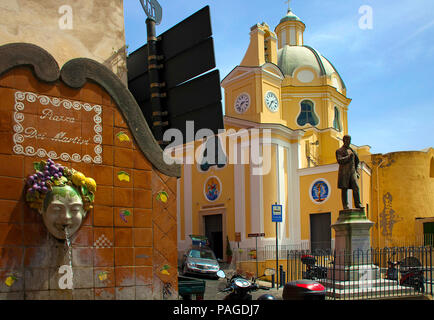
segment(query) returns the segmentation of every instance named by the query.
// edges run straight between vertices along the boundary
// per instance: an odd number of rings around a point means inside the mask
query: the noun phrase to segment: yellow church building
[[[178,180],[178,252],[183,252],[191,243],[190,234],[206,235],[218,258],[226,259],[226,247],[229,240],[232,248],[253,248],[258,240],[258,247],[274,246],[276,242],[276,223],[272,221],[272,204],[282,204],[282,221],[277,226],[277,235],[280,248],[331,249],[334,245],[334,234],[330,227],[337,219],[339,212],[342,208],[341,193],[337,186],[338,166],[334,153],[342,144],[343,135],[351,134],[347,118],[351,100],[347,95],[345,83],[332,63],[315,49],[304,43],[305,24],[289,9],[273,32],[266,23],[253,25],[250,31],[250,42],[243,59],[221,82],[225,95],[225,131],[219,137],[227,157],[226,165],[203,166],[200,156],[203,145],[202,141],[196,141],[193,146],[184,146],[184,161],[189,150],[199,155],[199,160],[189,164],[183,164],[182,178]],[[385,176],[378,177],[378,159],[388,156],[371,155],[369,146],[352,146],[361,159],[359,184],[361,202],[369,219],[375,222],[381,221],[381,203],[386,183]],[[268,162],[266,170],[258,173],[252,154],[254,142],[259,140],[263,148],[261,155],[263,160]],[[381,239],[380,222],[371,230],[372,238]],[[429,189],[434,192],[433,179],[428,179]],[[248,234],[264,233],[264,237],[254,238]],[[428,217],[434,215],[428,210],[424,215]],[[350,208],[353,197],[349,194]]]

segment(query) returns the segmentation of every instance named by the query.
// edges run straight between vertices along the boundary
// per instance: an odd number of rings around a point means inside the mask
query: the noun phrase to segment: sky
[[[372,153],[386,153],[398,151],[415,151],[434,146],[434,0],[292,0],[290,4],[292,11],[305,23],[304,44],[313,47],[333,63],[346,84],[348,97],[352,99],[348,113],[348,125],[353,145],[370,145]],[[157,27],[157,36],[207,5],[210,7],[217,68],[219,68],[221,80],[235,67],[241,63],[250,42],[249,29],[257,23],[266,22],[273,31],[288,9],[287,0],[158,0],[163,9],[163,20]],[[125,30],[129,54],[146,43],[146,17],[139,0],[124,0]],[[372,9],[372,20],[366,20],[368,12],[365,8]]]

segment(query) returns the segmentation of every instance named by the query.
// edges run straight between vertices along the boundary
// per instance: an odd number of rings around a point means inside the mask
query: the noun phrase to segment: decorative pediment
[[[277,78],[281,80],[285,79],[284,78],[284,75],[280,68],[275,64],[273,63],[265,63],[265,64],[261,66],[261,70],[266,72],[270,74],[270,75],[274,75]]]
[[[222,80],[221,85],[224,88],[230,83],[234,81],[239,80],[250,75],[254,74],[258,67],[253,67],[237,66]]]
[[[281,81],[284,79],[284,75],[278,66],[272,63],[266,63],[259,67],[238,66],[233,69],[223,80],[220,85],[224,88],[230,83],[234,81],[242,79],[250,75],[255,74],[264,74],[270,76],[276,80]]]

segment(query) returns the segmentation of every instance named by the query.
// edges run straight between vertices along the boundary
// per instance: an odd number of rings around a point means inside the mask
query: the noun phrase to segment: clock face
[[[235,111],[240,114],[246,112],[250,105],[250,96],[246,93],[241,93],[237,98],[234,105]]]
[[[279,103],[277,96],[272,92],[270,91],[266,93],[265,100],[266,105],[271,112],[276,112],[278,111]]]

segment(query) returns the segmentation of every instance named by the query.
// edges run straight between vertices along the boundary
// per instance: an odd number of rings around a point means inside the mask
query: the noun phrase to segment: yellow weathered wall
[[[426,152],[420,151],[410,151],[396,152],[383,155],[372,155],[372,220],[377,223],[373,229],[375,229],[374,235],[375,243],[381,246],[408,245],[418,241],[422,235],[415,233],[416,218],[427,218],[434,217],[434,178],[430,177],[431,163],[434,156],[434,149],[431,149]],[[390,194],[391,198],[386,196]],[[380,224],[378,229],[378,220]]]

